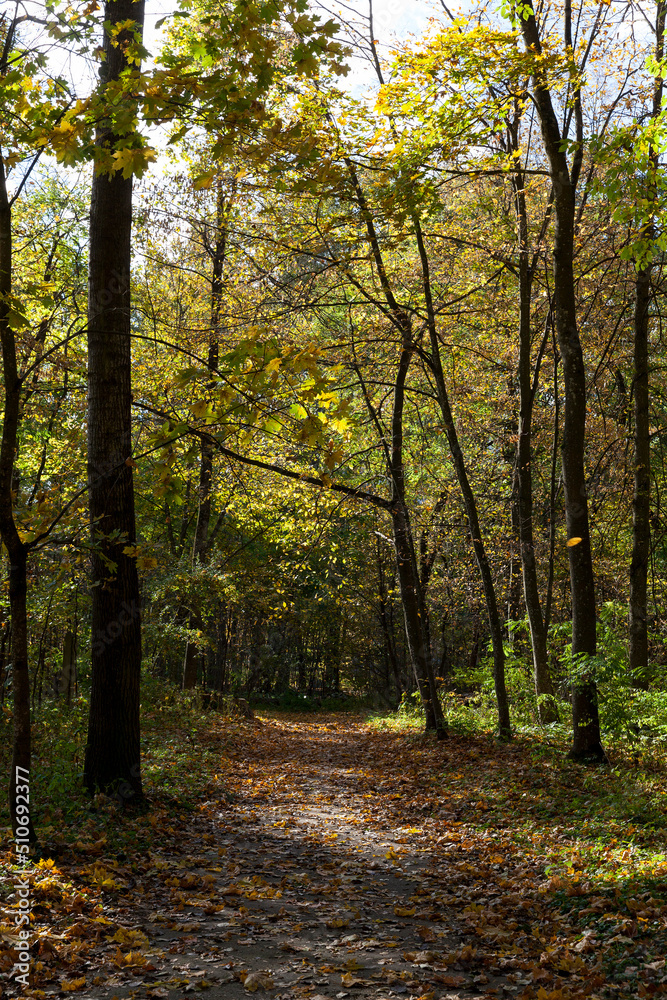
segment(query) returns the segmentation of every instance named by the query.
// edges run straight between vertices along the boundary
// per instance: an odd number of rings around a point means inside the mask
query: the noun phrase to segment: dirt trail
[[[596,996],[594,974],[578,955],[559,971],[549,962],[558,951],[558,933],[544,904],[542,867],[536,859],[516,852],[497,830],[491,837],[467,828],[463,817],[443,808],[436,791],[444,773],[468,747],[374,731],[349,717],[258,719],[229,743],[218,777],[219,787],[191,818],[157,842],[142,865],[118,866],[115,877],[125,890],[104,908],[110,933],[90,953],[86,985],[75,995],[97,999],[128,996],[179,999],[200,991],[211,1000],[239,1000],[252,994],[284,1000],[328,1000],[493,997],[551,1000]],[[137,948],[136,963],[123,957],[128,949]]]

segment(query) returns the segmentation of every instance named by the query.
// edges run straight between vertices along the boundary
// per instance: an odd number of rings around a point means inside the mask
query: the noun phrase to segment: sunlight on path
[[[324,717],[266,716],[236,728],[220,759],[216,788],[176,842],[154,847],[141,891],[125,914],[150,942],[149,971],[110,967],[105,981],[79,995],[94,998],[135,996],[183,1000],[196,988],[212,1000],[237,1000],[255,993],[280,1000],[458,1000],[469,997],[562,1000],[634,996],[631,984],[607,986],[600,970],[594,933],[583,936],[548,904],[544,861],[529,848],[519,849],[510,832],[475,827],[466,816],[481,804],[446,795],[448,784],[461,778],[462,759],[474,767],[479,748],[472,740],[437,743],[424,736],[374,730],[355,717],[332,715]],[[494,752],[494,761],[513,761],[519,751],[507,746]]]

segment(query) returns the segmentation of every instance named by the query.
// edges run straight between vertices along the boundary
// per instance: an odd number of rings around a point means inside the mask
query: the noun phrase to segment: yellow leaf
[[[113,942],[123,945],[128,945],[141,948],[149,945],[149,939],[144,933],[138,930],[127,929],[121,926],[110,939]]]
[[[582,538],[577,536],[567,539],[567,547],[573,547],[577,545],[582,542]]]
[[[345,968],[349,971],[358,971],[364,967],[356,958],[352,958],[345,962]]]
[[[537,1000],[561,1000],[563,994],[560,989],[556,989],[549,991],[542,987],[540,987],[537,994]]]
[[[156,558],[147,556],[140,556],[137,560],[137,568],[139,572],[145,571],[157,567],[158,561]]]
[[[147,958],[139,951],[132,951],[124,956],[124,963],[128,966],[137,966],[144,967],[147,963]]]
[[[415,915],[416,911],[416,907],[409,908],[399,907],[394,907],[394,912],[396,916],[405,917],[411,917]]]
[[[78,979],[66,981],[60,984],[60,991],[73,992],[82,988],[86,984],[86,980],[85,976]]]
[[[214,177],[213,172],[207,172],[197,176],[193,180],[193,186],[195,190],[209,189],[212,185]]]
[[[346,973],[341,976],[341,981],[343,985],[347,987],[362,986],[366,986],[369,984],[364,980],[356,977],[351,973]]]
[[[197,420],[205,416],[209,410],[210,404],[204,400],[200,400],[190,405],[190,409]]]
[[[113,155],[114,163],[114,171],[122,171],[122,176],[126,179],[133,175],[141,177],[145,170],[149,162],[154,161],[156,158],[154,151],[146,147],[135,148],[127,147],[123,149],[115,151]]]

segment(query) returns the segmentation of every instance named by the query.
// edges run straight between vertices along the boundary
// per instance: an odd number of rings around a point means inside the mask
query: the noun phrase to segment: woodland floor
[[[661,802],[652,802],[651,781],[640,786],[626,766],[592,772],[542,751],[525,739],[500,747],[488,736],[454,737],[440,744],[419,733],[374,728],[352,715],[262,717],[242,724],[210,715],[204,728],[189,735],[193,773],[199,758],[208,777],[189,806],[157,795],[146,815],[120,820],[114,803],[101,801],[73,840],[52,824],[44,841],[44,857],[33,870],[34,986],[24,995],[180,999],[201,993],[210,1000],[238,1000],[252,993],[276,1000],[366,1000],[516,997],[525,1000],[667,996],[667,864]],[[3,997],[21,995],[8,976],[13,962],[11,888],[6,888],[0,966]],[[167,725],[146,748],[147,763],[171,745]],[[629,809],[653,816],[651,833],[642,840],[640,815],[632,826]]]

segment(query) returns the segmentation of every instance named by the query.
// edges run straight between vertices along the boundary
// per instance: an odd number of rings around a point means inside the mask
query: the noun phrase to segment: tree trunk
[[[17,785],[28,781],[31,758],[30,688],[28,662],[27,595],[27,552],[23,544],[10,551],[10,568],[9,587],[10,609],[12,623],[13,655],[14,721],[13,751],[10,781],[10,808],[12,825],[14,832],[21,823],[21,817],[17,815]],[[29,838],[32,843],[37,840],[30,817],[29,824]]]
[[[398,576],[408,645],[414,670],[425,712],[427,729],[434,729],[439,739],[446,735],[447,727],[438,696],[427,637],[425,608],[411,526],[405,502],[405,475],[403,453],[403,424],[405,393],[405,383],[413,351],[410,339],[407,335],[401,351],[395,384],[392,415],[390,469],[392,484],[392,506],[391,510]]]
[[[645,231],[649,244],[649,260],[637,269],[635,289],[634,328],[634,451],[633,538],[630,575],[629,612],[629,666],[633,682],[639,689],[648,689],[650,677],[648,658],[647,599],[647,584],[650,547],[650,504],[651,500],[649,418],[649,323],[652,294],[653,248],[651,244],[655,237],[655,222],[652,216]],[[664,39],[666,6],[665,0],[659,0],[656,12],[656,61],[659,66],[664,56]],[[650,155],[648,202],[654,207],[656,199],[656,174],[659,167],[659,150],[652,145]],[[653,95],[652,119],[656,119],[661,111],[663,91],[663,78],[656,76]]]
[[[584,459],[586,412],[586,385],[583,355],[578,329],[573,267],[575,216],[575,193],[583,155],[583,122],[579,91],[575,88],[572,98],[573,115],[577,132],[571,172],[563,145],[563,140],[543,68],[538,68],[533,75],[533,96],[538,115],[554,193],[554,279],[555,323],[562,363],[565,387],[564,422],[561,450],[572,603],[572,654],[578,660],[572,686],[573,740],[571,755],[574,759],[603,761],[607,759],[601,746],[596,683],[586,667],[586,659],[596,654],[596,612],[594,576],[591,550]],[[538,56],[542,53],[539,31],[530,0],[519,19],[526,49]],[[565,45],[571,49],[571,9],[565,8]]]
[[[425,711],[427,729],[434,729],[439,739],[447,735],[447,726],[437,694],[425,624],[425,606],[421,589],[413,536],[405,500],[405,475],[403,451],[403,427],[406,379],[412,357],[416,350],[409,317],[396,300],[386,271],[374,222],[353,162],[345,158],[357,202],[366,226],[380,284],[395,327],[401,334],[401,350],[394,387],[390,442],[386,443],[384,430],[370,401],[365,386],[357,369],[368,408],[383,446],[392,489],[391,509],[399,583],[405,620],[407,643]]]
[[[392,512],[393,530],[396,552],[397,568],[407,641],[422,702],[425,710],[426,728],[435,731],[440,739],[446,735],[446,725],[438,697],[424,622],[424,607],[410,523],[406,509],[401,505]]]
[[[501,740],[511,739],[511,724],[505,678],[505,660],[502,629],[493,579],[480,527],[476,501],[468,476],[465,460],[459,441],[449,401],[441,359],[435,312],[431,293],[429,261],[418,216],[412,215],[421,263],[423,284],[427,310],[431,355],[428,363],[435,381],[438,402],[442,415],[452,461],[465,508],[474,551],[482,583],[492,640],[493,656],[493,673],[498,715],[498,733]]]
[[[629,664],[632,681],[637,688],[647,690],[649,685],[647,610],[647,585],[650,542],[650,466],[648,354],[649,310],[651,299],[651,265],[638,269],[635,286],[634,335],[634,469],[632,551],[629,596]]]
[[[210,439],[203,438],[201,442],[199,486],[198,491],[199,503],[192,557],[192,570],[206,562],[211,508],[211,490],[213,467],[213,446]],[[195,643],[188,641],[186,645],[183,676],[183,690],[189,690],[196,687],[198,668],[202,653]],[[209,366],[212,371],[217,366],[218,352],[218,343],[216,339],[209,347]],[[202,626],[201,616],[193,614],[190,617],[190,627]]]
[[[66,704],[70,707],[74,688],[75,667],[74,650],[74,636],[71,630],[68,628],[65,633],[63,644],[62,660],[60,670],[56,676],[56,696],[64,696]]]
[[[549,551],[547,581],[544,609],[544,625],[547,636],[550,628],[553,603],[553,592],[555,561],[556,527],[556,500],[559,486],[557,480],[560,419],[560,404],[558,366],[560,360],[554,331],[552,335],[553,363],[553,384],[554,400],[553,429],[550,468],[549,503]]]
[[[224,266],[227,234],[227,216],[233,197],[226,204],[220,175],[217,180],[216,213],[215,223],[216,237],[211,247],[205,239],[205,244],[209,249],[213,269],[211,287],[211,337],[208,354],[208,367],[210,372],[214,372],[218,365]],[[214,448],[211,439],[204,437],[201,441],[198,513],[192,557],[192,569],[206,561],[211,510],[211,494]],[[197,666],[202,654],[193,643],[189,641],[186,646],[183,679],[183,690],[192,689],[197,684]],[[202,622],[192,615],[190,625]]]
[[[142,797],[140,762],[140,713],[141,625],[139,584],[135,558],[126,549],[136,542],[132,470],[130,292],[132,205],[132,177],[95,173],[91,197],[88,325],[88,485],[92,540],[92,676],[88,733],[83,779],[92,795],[97,789],[117,793],[123,802]],[[124,22],[134,22],[140,35],[143,25],[143,0],[118,0],[105,4],[104,60],[100,71],[102,87],[117,80],[128,67],[123,43],[131,40],[133,34],[125,28],[112,44],[109,32]],[[108,123],[99,129],[97,147],[111,151],[119,140]]]
[[[6,187],[5,161],[0,155],[0,337],[3,367],[4,401],[2,436],[0,448],[0,535],[7,550],[9,563],[9,597],[12,640],[13,730],[13,750],[9,789],[9,806],[14,837],[24,825],[24,802],[17,801],[17,787],[29,784],[31,757],[30,682],[28,664],[27,600],[27,547],[21,540],[14,518],[14,500],[12,492],[21,410],[21,381],[18,370],[15,334],[9,323],[9,298],[13,292],[12,255],[12,213]],[[36,839],[32,822],[28,813],[28,839],[33,843]]]
[[[436,380],[438,397],[445,419],[450,450],[466,508],[475,552],[482,580],[491,627],[494,655],[494,679],[499,715],[499,734],[504,740],[511,737],[509,709],[505,685],[504,664],[505,660],[500,621],[492,578],[479,528],[475,498],[470,487],[463,457],[449,407],[440,358],[435,315],[431,292],[429,264],[418,214],[413,208],[411,213],[420,256],[433,363],[432,367]],[[379,250],[377,237],[354,169],[347,160],[358,195],[359,204],[364,215],[380,279],[389,307],[405,336],[404,352],[412,336],[408,317],[399,307],[391,291]],[[371,15],[370,44],[375,67],[380,84],[385,85],[373,35]],[[436,690],[428,640],[428,664],[432,695],[437,711],[442,712]],[[424,634],[428,637],[428,627],[425,622]],[[398,143],[398,136],[394,129],[394,138]],[[449,412],[449,419],[445,415],[445,411]]]
[[[378,574],[378,592],[380,624],[382,629],[387,665],[391,672],[396,690],[397,698],[399,702],[403,692],[403,686],[394,643],[394,639],[391,626],[387,615],[388,597],[380,548],[380,540],[376,535],[376,551]],[[386,682],[389,688],[389,675]]]
[[[474,551],[482,583],[491,635],[493,654],[493,674],[498,716],[498,733],[501,739],[509,739],[511,735],[511,724],[505,678],[505,660],[502,627],[491,569],[487,556],[478,516],[476,501],[468,477],[464,457],[460,447],[444,381],[444,375],[440,362],[438,341],[435,337],[432,343],[432,356],[437,392],[449,445],[450,452],[463,498]]]
[[[534,393],[531,376],[531,322],[532,271],[528,257],[528,228],[523,174],[517,170],[514,181],[519,249],[519,369],[520,413],[517,447],[517,472],[518,486],[517,501],[524,595],[530,629],[534,671],[534,681],[540,722],[545,725],[559,720],[548,663],[547,635],[539,592],[533,530],[532,457],[532,420]]]

